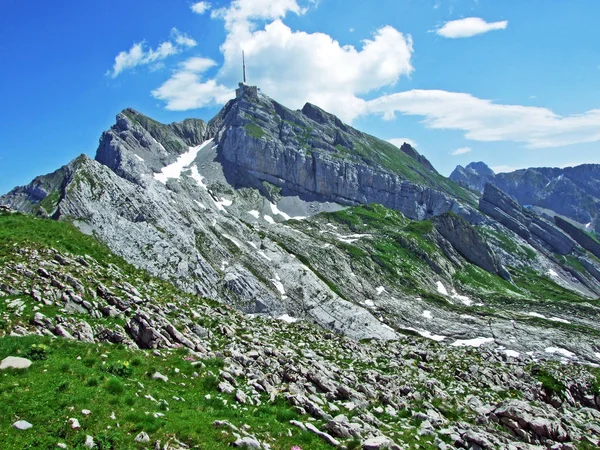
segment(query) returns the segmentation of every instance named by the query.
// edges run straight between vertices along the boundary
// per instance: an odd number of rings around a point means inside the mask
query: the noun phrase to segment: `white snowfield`
[[[555,354],[559,354],[567,358],[573,358],[577,355],[576,354],[565,349],[557,347],[547,347],[545,350],[546,353]]]
[[[280,315],[282,316],[277,317],[277,320],[281,320],[288,323],[294,323],[298,321],[298,319],[287,314]]]
[[[493,342],[495,338],[491,338],[479,337],[480,338],[476,338],[468,340],[458,340],[451,344],[452,346],[459,347],[467,346],[474,347],[479,347],[484,344],[486,343]]]
[[[539,313],[533,312],[527,312],[526,314],[529,316],[533,317],[540,318],[556,322],[559,322],[568,324],[572,323],[569,321],[561,318],[555,317],[547,317]]]
[[[177,160],[173,163],[163,167],[160,173],[155,173],[153,177],[164,184],[170,179],[179,179],[183,170],[192,164],[195,160],[199,152],[213,143],[213,139],[210,139],[195,147],[189,147],[189,151],[179,156]]]

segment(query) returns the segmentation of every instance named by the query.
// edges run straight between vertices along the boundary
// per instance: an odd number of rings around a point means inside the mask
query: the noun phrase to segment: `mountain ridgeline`
[[[242,85],[236,96],[209,123],[194,118],[165,126],[129,108],[120,113],[114,126],[102,135],[95,160],[83,155],[50,175],[41,176],[1,197],[0,204],[22,212],[73,223],[79,229],[98,238],[125,261],[173,283],[182,290],[230,305],[246,313],[305,320],[352,338],[396,339],[402,334],[411,333],[451,344],[488,342],[496,348],[548,358],[563,357],[552,349],[565,349],[570,359],[599,363],[600,264],[595,237],[585,239],[564,224],[557,225],[518,204],[507,194],[488,183],[481,199],[478,194],[440,175],[424,157],[406,143],[400,148],[343,124],[338,118],[309,103],[295,112],[264,95],[255,87]]]
[[[586,164],[573,167],[559,168],[532,168],[517,170],[512,172],[495,174],[484,162],[469,163],[466,167],[457,166],[450,176],[451,179],[464,187],[482,193],[487,182],[492,184],[511,196],[521,204],[533,209],[539,214],[552,218],[557,215],[575,222],[578,227],[592,233],[600,233],[600,164]]]

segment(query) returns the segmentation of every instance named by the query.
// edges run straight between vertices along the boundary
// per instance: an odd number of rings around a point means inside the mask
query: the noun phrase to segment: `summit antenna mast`
[[[243,83],[246,84],[246,73],[245,56],[244,51],[242,51],[243,63]]]

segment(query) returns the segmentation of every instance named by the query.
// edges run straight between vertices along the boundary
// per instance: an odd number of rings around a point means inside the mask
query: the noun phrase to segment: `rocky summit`
[[[594,202],[580,201],[572,212],[526,201],[499,183],[500,176],[480,164],[467,166],[449,180],[438,173],[429,161],[408,144],[398,147],[357,130],[312,104],[294,112],[261,93],[258,88],[242,84],[232,100],[208,123],[194,118],[166,126],[130,108],[119,113],[114,126],[102,134],[95,159],[82,155],[60,169],[0,197],[0,357],[6,367],[0,374],[0,435],[7,448],[204,448],[323,449],[327,448],[522,449],[585,449],[600,446],[600,344],[600,241],[579,222],[595,217]],[[570,182],[580,191],[595,197],[592,184]]]

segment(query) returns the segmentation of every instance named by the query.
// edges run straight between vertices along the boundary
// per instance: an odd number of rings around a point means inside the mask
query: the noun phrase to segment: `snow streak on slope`
[[[182,171],[194,161],[201,150],[210,145],[213,141],[213,139],[209,139],[198,146],[189,148],[189,151],[179,156],[175,162],[162,168],[161,173],[154,173],[154,178],[166,185],[167,180],[173,178],[177,179],[180,178]]]

